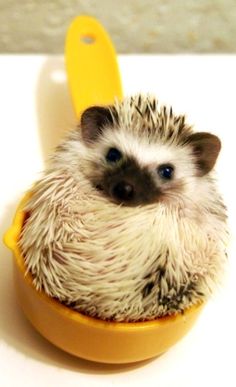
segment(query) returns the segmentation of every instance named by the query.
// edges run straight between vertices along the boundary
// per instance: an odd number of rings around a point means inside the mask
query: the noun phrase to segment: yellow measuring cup
[[[184,336],[193,325],[202,309],[203,305],[199,305],[189,309],[183,314],[171,317],[160,318],[152,321],[132,323],[108,322],[85,316],[67,307],[42,292],[35,291],[30,273],[26,273],[23,257],[17,243],[25,220],[27,215],[23,208],[29,197],[30,191],[23,199],[18,208],[12,225],[5,235],[5,243],[14,253],[14,278],[19,302],[26,316],[35,328],[47,339],[60,348],[76,356],[103,363],[125,363],[141,361],[159,355],[164,352]],[[114,49],[110,40],[103,28],[95,19],[88,17],[77,17],[69,29],[66,41],[66,63],[69,83],[75,110],[78,118],[82,110],[91,105],[104,104],[109,104],[113,102],[115,97],[122,98],[122,92],[118,68]]]

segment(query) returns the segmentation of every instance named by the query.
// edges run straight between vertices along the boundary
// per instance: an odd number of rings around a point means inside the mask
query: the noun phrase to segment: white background
[[[36,332],[26,320],[18,306],[12,279],[12,260],[10,251],[1,243],[0,248],[0,387],[43,387],[78,386],[82,387],[133,386],[183,387],[208,386],[236,386],[235,365],[236,331],[236,319],[235,302],[236,286],[235,239],[236,191],[235,187],[236,153],[235,145],[236,137],[236,56],[120,56],[119,60],[125,95],[140,91],[155,93],[162,102],[173,105],[174,111],[187,114],[188,120],[199,130],[210,131],[221,137],[223,148],[217,166],[220,188],[229,210],[229,219],[232,235],[229,251],[229,273],[224,285],[207,305],[191,332],[180,342],[161,357],[135,365],[103,365],[90,362],[70,356],[50,344]],[[60,134],[76,123],[67,89],[62,57],[44,56],[1,56],[0,61],[0,231],[1,236],[10,224],[18,201],[37,177],[43,166],[45,159],[57,141]]]

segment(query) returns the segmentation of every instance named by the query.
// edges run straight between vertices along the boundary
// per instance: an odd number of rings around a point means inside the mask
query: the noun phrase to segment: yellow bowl
[[[59,302],[49,297],[43,292],[36,291],[32,283],[32,278],[30,274],[26,274],[26,269],[24,265],[24,260],[17,244],[26,214],[22,209],[30,194],[27,194],[23,199],[18,208],[12,225],[4,237],[5,244],[12,250],[15,257],[14,264],[14,271],[15,283],[20,304],[26,316],[36,329],[46,338],[51,342],[62,349],[76,356],[93,361],[107,363],[125,363],[141,361],[147,359],[160,355],[172,346],[188,332],[195,322],[203,307],[203,304],[189,308],[184,313],[174,316],[161,318],[150,321],[133,323],[107,322],[97,319],[85,316],[63,305]]]

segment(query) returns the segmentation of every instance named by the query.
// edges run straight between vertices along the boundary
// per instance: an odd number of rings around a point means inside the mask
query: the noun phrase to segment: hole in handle
[[[94,44],[95,42],[95,37],[87,34],[86,35],[82,35],[80,38],[80,41],[85,44]]]

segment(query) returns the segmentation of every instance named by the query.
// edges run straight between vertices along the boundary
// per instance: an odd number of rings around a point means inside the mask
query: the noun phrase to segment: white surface
[[[75,358],[59,350],[45,340],[32,328],[18,308],[12,280],[12,265],[11,254],[1,243],[0,250],[0,387],[43,387],[78,386],[82,387],[133,386],[183,387],[208,386],[225,386],[230,387],[236,385],[235,369],[236,325],[235,298],[236,288],[235,239],[233,234],[229,257],[230,265],[229,275],[225,285],[215,297],[206,307],[192,331],[180,342],[161,357],[141,364],[124,366],[100,365]],[[43,167],[43,160],[53,143],[53,132],[67,130],[75,121],[65,82],[62,57],[26,56],[1,56],[0,61],[0,166],[1,170],[0,201],[0,235],[9,226],[19,199],[37,177],[39,172]],[[123,56],[119,58],[125,94],[140,91],[150,91],[159,96],[160,100],[173,105],[175,111],[187,114],[190,123],[194,123],[199,130],[207,130],[219,135],[222,140],[223,148],[218,164],[220,186],[229,210],[231,229],[235,228],[236,205],[235,174],[236,154],[235,150],[236,122],[235,114],[236,66],[236,56]]]

